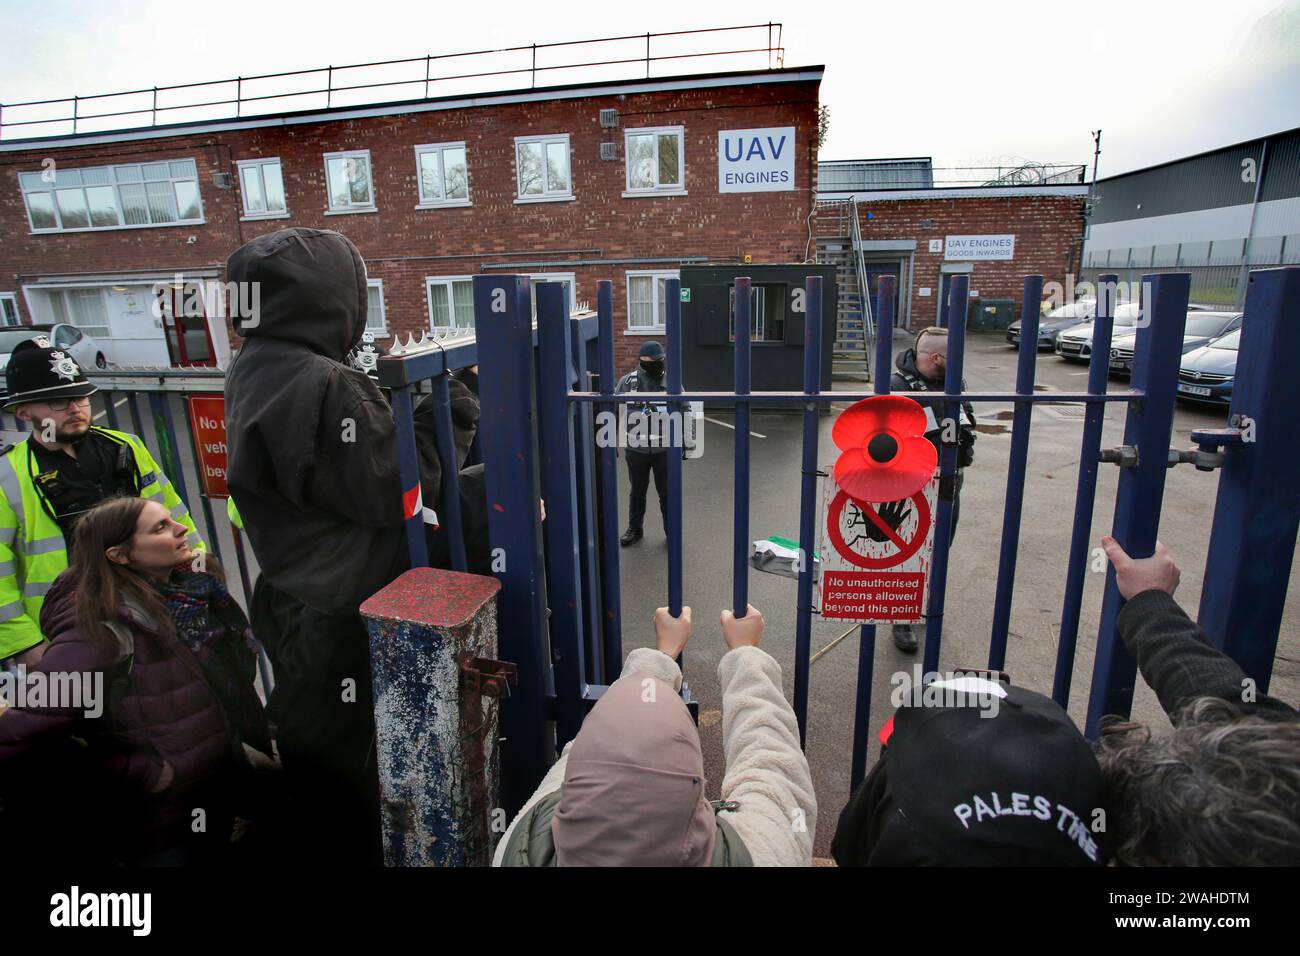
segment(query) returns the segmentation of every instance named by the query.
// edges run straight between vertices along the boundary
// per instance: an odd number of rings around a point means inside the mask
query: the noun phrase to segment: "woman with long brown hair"
[[[185,528],[155,499],[115,498],[90,509],[76,524],[71,565],[52,585],[41,612],[40,628],[51,643],[45,655],[26,677],[75,674],[101,698],[73,711],[66,701],[47,701],[58,706],[16,707],[0,713],[0,768],[11,766],[29,750],[71,734],[81,739],[112,782],[119,834],[110,856],[123,863],[165,864],[223,860],[229,847],[232,822],[254,795],[248,749],[272,753],[261,702],[254,689],[255,652],[246,617],[227,592],[214,559],[188,548]]]

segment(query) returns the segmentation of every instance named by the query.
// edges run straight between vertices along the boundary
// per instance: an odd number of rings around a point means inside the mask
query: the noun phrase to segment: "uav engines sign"
[[[719,131],[718,161],[719,165],[719,193],[739,193],[773,191],[793,191],[795,187],[795,169],[796,127]]]

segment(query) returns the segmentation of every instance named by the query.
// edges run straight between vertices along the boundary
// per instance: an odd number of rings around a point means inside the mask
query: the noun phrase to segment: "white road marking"
[[[705,416],[704,420],[723,427],[733,430],[735,430],[735,426],[732,424]],[[752,437],[765,438],[768,436],[751,431],[749,432]]]
[[[114,407],[116,408],[120,407],[127,402],[128,398],[124,397],[114,402]],[[97,420],[106,416],[106,411],[102,411],[94,415],[93,420]]]

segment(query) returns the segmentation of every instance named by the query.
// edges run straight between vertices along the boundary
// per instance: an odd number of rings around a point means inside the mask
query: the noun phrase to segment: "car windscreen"
[[[1128,303],[1117,307],[1114,314],[1113,325],[1116,326],[1135,327],[1141,314],[1141,305],[1134,303]]]
[[[1242,330],[1238,329],[1208,344],[1212,348],[1230,350],[1234,351],[1239,349],[1239,341]]]
[[[1061,306],[1043,316],[1042,321],[1047,321],[1067,319],[1080,319],[1091,318],[1092,314],[1093,304],[1092,300],[1082,300]]]
[[[1186,320],[1185,331],[1185,336],[1204,336],[1213,337],[1221,334],[1226,326],[1232,322],[1235,316],[1189,313]]]

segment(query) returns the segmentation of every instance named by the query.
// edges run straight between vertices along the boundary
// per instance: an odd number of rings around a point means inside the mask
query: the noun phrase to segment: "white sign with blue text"
[[[1014,256],[1015,235],[950,235],[945,237],[944,251],[946,260],[1012,260]]]
[[[719,193],[735,193],[773,191],[791,191],[795,189],[796,127],[719,131],[718,161],[719,165]]]

